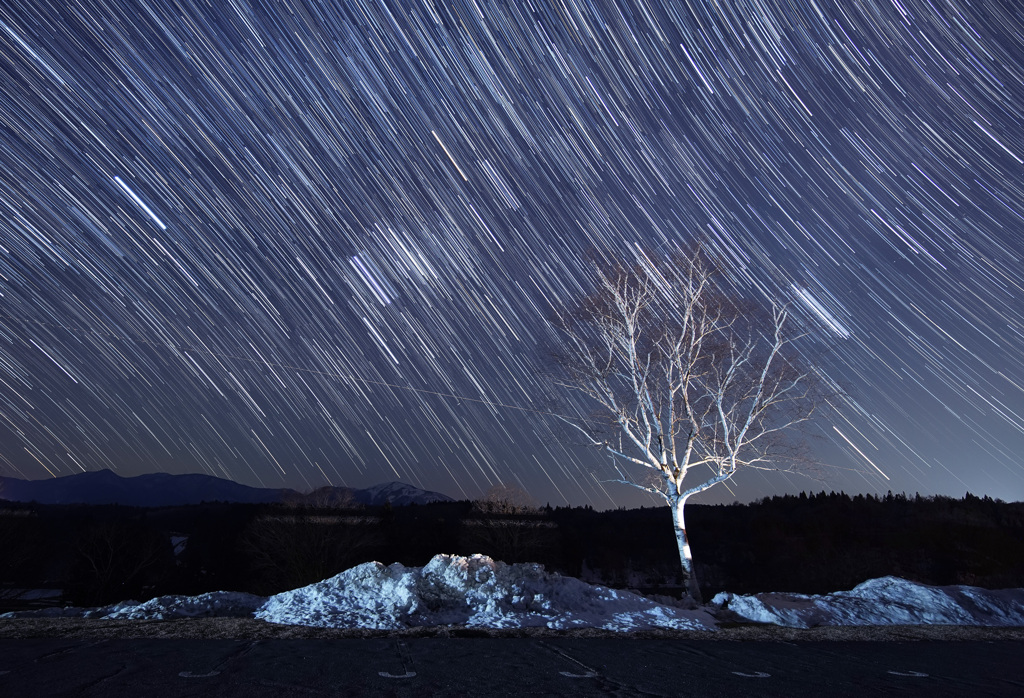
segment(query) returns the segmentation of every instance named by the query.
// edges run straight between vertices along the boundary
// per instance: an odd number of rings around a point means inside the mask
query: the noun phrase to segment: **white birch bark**
[[[672,502],[674,533],[683,575],[683,585],[688,596],[698,604],[702,603],[702,596],[693,564],[693,559],[686,530],[684,511],[686,499],[679,496],[673,504]]]

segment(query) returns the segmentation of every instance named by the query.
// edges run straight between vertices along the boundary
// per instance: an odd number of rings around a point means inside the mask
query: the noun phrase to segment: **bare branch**
[[[671,501],[670,496],[661,490],[653,487],[646,486],[630,480],[624,479],[613,479],[609,480],[601,480],[600,483],[615,483],[627,485],[646,492],[650,494],[659,496],[668,502]]]
[[[715,282],[715,268],[699,246],[689,254],[676,254],[664,259],[642,252],[634,265],[595,266],[595,292],[556,311],[551,322],[560,333],[566,349],[557,356],[562,373],[555,384],[587,396],[597,404],[620,439],[617,445],[599,435],[595,429],[565,420],[587,436],[590,446],[600,448],[629,466],[657,471],[665,488],[648,486],[628,477],[612,480],[661,496],[675,508],[677,534],[684,571],[690,569],[681,509],[689,497],[730,479],[741,469],[789,471],[779,460],[788,431],[814,414],[810,371],[789,348],[794,338],[788,334],[788,308],[780,304],[764,309],[725,293]],[[714,476],[690,487],[683,486],[689,472],[707,466]]]

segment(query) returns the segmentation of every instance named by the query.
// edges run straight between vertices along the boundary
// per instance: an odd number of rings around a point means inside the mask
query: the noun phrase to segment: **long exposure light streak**
[[[474,495],[498,482],[524,484],[538,499],[605,506],[648,503],[632,490],[606,485],[614,466],[561,431],[560,415],[588,416],[591,406],[555,393],[546,378],[550,307],[593,287],[587,261],[594,253],[629,262],[701,240],[722,266],[725,286],[753,302],[787,304],[802,336],[799,349],[842,394],[831,418],[812,424],[809,442],[830,486],[851,491],[980,494],[1024,500],[1024,235],[1024,18],[1016,3],[948,0],[686,3],[652,0],[489,1],[299,0],[27,2],[0,8],[0,473],[39,478],[109,467],[127,475],[153,471],[202,472],[267,486],[368,485],[398,478],[429,489]],[[752,475],[731,485],[740,499],[822,486],[817,480]]]

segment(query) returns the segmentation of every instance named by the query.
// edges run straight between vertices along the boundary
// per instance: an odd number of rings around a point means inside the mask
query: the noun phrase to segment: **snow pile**
[[[250,617],[266,601],[265,597],[245,593],[217,591],[193,596],[172,595],[153,598],[145,602],[130,600],[96,608],[68,607],[56,607],[27,611],[18,611],[0,614],[0,618],[49,617],[69,617],[108,620],[116,619],[133,620],[165,620],[177,618],[204,617]]]
[[[147,620],[199,617],[250,617],[265,602],[265,597],[239,592],[219,592],[207,592],[196,596],[181,596],[173,595],[158,597],[142,603],[134,602],[122,602],[99,610],[103,612],[103,616],[86,616],[108,619]]]
[[[790,593],[763,593],[747,596],[723,592],[714,597],[711,604],[729,611],[751,621],[796,628],[839,625],[855,626],[870,625],[954,625],[977,626],[1024,626],[1024,589],[989,590],[968,586],[929,586],[890,576],[865,582],[850,590],[821,595],[809,595]]]
[[[764,593],[753,595],[718,594],[707,608],[693,609],[665,598],[655,600],[549,573],[537,564],[506,564],[478,554],[471,557],[437,555],[423,568],[374,562],[361,564],[324,581],[267,598],[244,593],[215,592],[192,596],[161,596],[145,602],[127,601],[98,608],[51,608],[2,614],[0,618],[41,617],[74,617],[98,619],[151,620],[198,617],[253,617],[278,624],[341,628],[397,629],[410,627],[453,625],[493,629],[535,627],[556,629],[597,628],[622,632],[647,629],[712,630],[717,626],[715,616],[797,628],[843,625],[923,625],[1024,626],[1024,589],[988,590],[967,586],[932,587],[893,577],[870,580],[851,590],[819,595]]]
[[[408,568],[398,563],[387,566],[375,562],[359,565],[325,581],[270,597],[255,616],[272,623],[326,627],[394,629],[415,626],[454,625],[489,628],[545,627],[555,629],[590,627],[619,631],[658,628],[689,630],[711,630],[715,622],[707,612],[662,605],[635,594],[587,584],[578,579],[546,573],[540,564],[506,564],[478,554],[471,557],[437,555],[423,568]]]

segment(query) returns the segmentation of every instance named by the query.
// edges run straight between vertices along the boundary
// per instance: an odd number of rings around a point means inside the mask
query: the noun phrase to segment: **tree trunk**
[[[674,504],[674,529],[683,575],[683,582],[687,595],[698,604],[702,604],[702,598],[693,564],[692,556],[685,527],[684,514],[685,498],[680,497]]]

